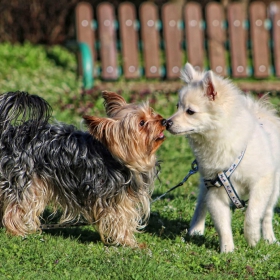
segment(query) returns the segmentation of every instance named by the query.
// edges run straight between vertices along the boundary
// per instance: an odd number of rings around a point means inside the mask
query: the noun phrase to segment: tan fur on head
[[[83,116],[89,128],[90,133],[97,139],[103,143],[117,159],[121,159],[128,166],[139,171],[145,170],[155,164],[155,153],[164,140],[163,132],[166,128],[162,123],[163,119],[160,115],[155,113],[146,103],[140,105],[130,104],[126,104],[122,98],[115,93],[109,92],[103,92],[103,96],[105,96],[105,105],[107,112],[113,118],[100,118],[89,116]]]

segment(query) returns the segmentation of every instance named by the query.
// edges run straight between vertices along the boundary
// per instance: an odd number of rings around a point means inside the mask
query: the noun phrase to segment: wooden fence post
[[[180,26],[181,20],[181,15],[182,11],[179,5],[168,3],[163,5],[162,11],[163,31],[164,44],[165,46],[166,68],[166,75],[168,79],[171,79],[180,77],[180,71],[182,67],[182,50],[181,46],[182,42],[182,31]]]
[[[93,16],[93,12],[91,4],[83,2],[82,2],[77,5],[76,10],[76,28],[77,38],[78,42],[83,42],[87,44],[92,54],[93,64],[94,66],[94,61],[96,57],[96,54],[94,46],[95,46],[95,32],[92,27],[92,22],[94,18]],[[82,75],[81,62],[81,58],[79,53],[78,56],[79,74]]]
[[[187,53],[187,58],[188,62],[192,64],[196,70],[202,71],[204,68],[204,33],[202,27],[202,12],[201,5],[194,2],[190,2],[185,5],[184,12],[185,33]]]
[[[160,44],[159,40],[158,23],[158,10],[156,5],[150,2],[145,2],[141,4],[140,9],[141,34],[143,46],[143,52],[145,72],[145,76],[148,78],[161,78],[160,67],[160,55],[159,48]]]
[[[100,43],[100,47],[101,65],[102,70],[101,77],[104,79],[118,79],[117,58],[116,40],[115,21],[115,14],[113,5],[107,2],[103,2],[97,6],[98,27]]]
[[[268,38],[268,31],[265,26],[266,14],[266,5],[262,2],[252,2],[249,7],[250,25],[250,29],[252,44],[252,52],[254,72],[254,76],[260,78],[264,78],[269,76],[269,54],[268,43],[269,45]]]
[[[271,16],[272,24],[272,33],[273,45],[273,49],[274,63],[275,73],[277,77],[280,77],[280,2],[272,2],[270,5]]]
[[[227,73],[226,65],[225,42],[226,37],[225,33],[224,24],[224,11],[222,6],[218,3],[214,2],[210,2],[206,7],[206,16],[208,47],[208,53],[209,57],[210,67],[213,71],[222,76],[225,76]]]
[[[119,5],[119,21],[120,29],[121,45],[123,65],[124,76],[128,79],[135,78],[139,77],[139,72],[138,49],[138,35],[136,29],[136,16],[135,7],[132,3],[124,2]]]
[[[231,62],[231,66],[232,76],[237,78],[240,77],[247,77],[247,53],[246,49],[247,39],[245,27],[245,17],[243,8],[242,3],[235,2],[230,4],[228,8],[228,14],[229,36],[229,41]]]

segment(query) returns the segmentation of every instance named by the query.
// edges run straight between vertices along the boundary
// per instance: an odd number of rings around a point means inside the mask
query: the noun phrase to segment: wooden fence
[[[80,71],[83,75],[85,88],[93,87],[93,77],[99,77],[104,80],[117,80],[121,75],[128,79],[136,79],[142,76],[155,79],[178,79],[183,65],[188,61],[198,70],[211,69],[220,75],[238,78],[253,77],[263,79],[273,76],[275,81],[280,75],[280,0],[272,3],[267,8],[263,2],[252,2],[246,14],[241,3],[233,2],[227,8],[226,12],[218,2],[210,2],[203,11],[201,5],[197,2],[188,2],[183,8],[171,3],[164,4],[160,12],[156,5],[151,2],[144,2],[137,11],[133,3],[127,2],[121,3],[116,11],[113,5],[108,2],[102,2],[94,12],[89,3],[79,3],[76,8],[76,25],[77,39],[81,48],[80,63]],[[276,87],[280,90],[280,84],[275,83]],[[273,87],[273,81],[269,84]]]

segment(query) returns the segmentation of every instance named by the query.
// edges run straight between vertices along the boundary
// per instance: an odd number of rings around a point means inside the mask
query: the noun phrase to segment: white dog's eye
[[[190,109],[187,109],[186,112],[187,114],[192,115],[195,113],[195,112]]]
[[[144,126],[145,122],[143,119],[140,123],[140,126]]]

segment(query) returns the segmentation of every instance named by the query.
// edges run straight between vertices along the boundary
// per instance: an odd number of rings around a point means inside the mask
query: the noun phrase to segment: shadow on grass
[[[50,235],[55,236],[59,236],[65,238],[69,238],[75,240],[82,243],[97,243],[101,241],[100,234],[96,231],[95,231],[94,227],[89,225],[84,225],[86,226],[77,226],[61,228],[53,229],[43,229],[43,232]],[[58,223],[61,216],[61,212],[59,211],[55,214],[51,211],[52,210],[48,208],[44,211],[43,216],[41,222],[42,225],[51,224],[56,224]]]
[[[89,229],[89,226],[85,227],[84,225],[83,227],[75,228],[54,229],[48,230],[44,230],[45,233],[54,236],[59,236],[67,239],[68,238],[75,240],[76,240],[81,243],[87,244],[88,243],[96,243],[101,242],[100,234],[92,229]]]
[[[152,211],[147,226],[143,229],[143,234],[147,233],[158,237],[162,239],[169,239],[174,240],[179,237],[184,239],[186,243],[191,243],[197,246],[204,246],[209,249],[216,249],[218,246],[218,240],[217,236],[208,236],[207,238],[204,236],[189,236],[186,231],[189,227],[190,221],[186,221],[182,219],[171,219],[163,217],[158,211]],[[43,230],[44,233],[54,236],[59,236],[65,238],[69,238],[85,244],[90,243],[95,243],[102,242],[99,233],[95,230],[93,226],[87,225],[88,226],[73,227]],[[52,211],[47,208],[44,213],[42,220],[42,224],[48,224],[50,223],[57,224],[61,215],[59,211],[54,215],[52,215]],[[211,225],[207,225],[207,227],[211,227]],[[172,198],[170,195],[167,197]]]
[[[156,236],[162,239],[169,239],[174,240],[179,237],[183,239],[187,243],[191,243],[197,246],[204,246],[208,249],[215,249],[219,246],[218,239],[216,235],[206,237],[201,235],[192,236],[188,235],[187,230],[185,230],[189,228],[190,221],[185,221],[181,219],[173,219],[173,220],[165,218],[158,212],[152,212],[150,218],[149,222],[147,226],[143,231]],[[209,225],[206,226],[209,227]]]

